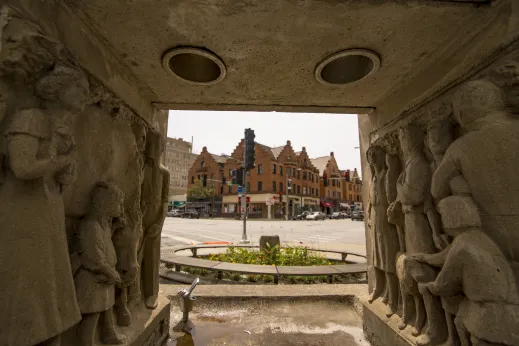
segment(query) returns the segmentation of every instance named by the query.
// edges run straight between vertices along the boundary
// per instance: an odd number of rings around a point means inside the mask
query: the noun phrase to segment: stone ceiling
[[[385,107],[394,116],[393,110],[400,110],[418,96],[438,85],[454,68],[459,70],[460,56],[465,59],[466,43],[486,34],[486,27],[509,8],[506,0],[500,1],[498,6],[475,6],[473,1],[397,0],[388,1],[376,0],[260,0],[239,1],[235,0],[95,0],[83,1],[67,0],[72,11],[85,21],[95,34],[101,36],[116,58],[141,83],[140,90],[144,97],[162,108],[181,109],[222,109],[345,112],[370,112],[375,108]],[[228,73],[221,82],[209,86],[191,85],[167,72],[162,65],[161,58],[167,50],[180,46],[204,47],[217,55],[224,62]],[[372,50],[380,56],[381,66],[375,73],[360,81],[340,86],[324,86],[314,78],[314,71],[318,63],[335,52],[352,48],[362,48]],[[478,59],[488,52],[472,52],[471,58]],[[437,69],[427,70],[438,62],[442,63]],[[506,35],[505,28],[495,35]],[[397,105],[392,98],[398,97]]]

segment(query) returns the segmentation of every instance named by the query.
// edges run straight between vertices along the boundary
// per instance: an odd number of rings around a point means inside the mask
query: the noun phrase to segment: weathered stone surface
[[[260,239],[260,249],[264,249],[267,248],[267,243],[270,248],[281,245],[280,238],[279,236],[261,236]]]

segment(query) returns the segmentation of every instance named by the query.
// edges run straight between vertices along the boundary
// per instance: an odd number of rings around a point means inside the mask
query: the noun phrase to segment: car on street
[[[343,219],[347,218],[347,214],[343,212],[335,212],[330,215],[330,219]]]
[[[182,214],[182,218],[197,219],[201,218],[200,217],[200,214],[195,210],[189,210]]]
[[[183,211],[182,211],[178,209],[174,209],[176,210],[172,210],[167,213],[167,216],[170,217],[182,217]]]
[[[363,221],[364,219],[364,214],[362,210],[357,210],[352,212],[351,217],[352,221],[355,220]]]
[[[340,215],[341,213],[343,219],[351,218],[351,214],[347,212],[340,212]]]
[[[295,216],[294,215],[294,220],[305,220],[307,216],[311,214],[311,212],[309,211],[303,211],[303,212]]]
[[[325,220],[326,218],[325,214],[324,214],[320,212],[314,212],[306,216],[306,220],[313,220],[317,221],[318,220]]]

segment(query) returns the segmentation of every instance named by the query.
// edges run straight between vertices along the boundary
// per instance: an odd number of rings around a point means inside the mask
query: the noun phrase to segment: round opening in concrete
[[[360,49],[353,50],[347,50],[336,53],[328,57],[319,64],[315,71],[315,76],[318,81],[324,85],[337,86],[352,83],[361,80],[374,73],[380,67],[380,59],[377,54],[368,50]]]
[[[189,83],[199,85],[212,85],[222,80],[226,74],[226,69],[222,60],[215,55],[207,51],[197,48],[178,48],[168,51],[163,58],[163,67],[169,72]]]

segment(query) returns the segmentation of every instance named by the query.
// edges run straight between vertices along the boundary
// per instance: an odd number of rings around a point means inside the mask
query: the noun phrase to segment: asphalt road
[[[279,235],[282,243],[314,246],[327,249],[344,248],[365,254],[365,231],[363,222],[347,220],[301,221],[272,221],[264,220],[247,222],[247,237],[254,243],[258,243],[261,235]],[[163,228],[161,245],[163,249],[176,245],[218,241],[226,241],[237,243],[242,239],[243,225],[242,221],[237,220],[205,219],[184,219],[167,217]]]

